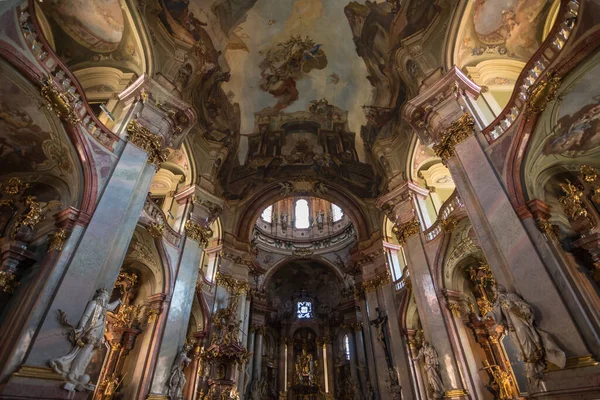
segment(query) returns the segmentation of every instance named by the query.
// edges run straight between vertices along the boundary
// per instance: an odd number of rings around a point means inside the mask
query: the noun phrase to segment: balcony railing
[[[21,31],[32,53],[39,62],[39,67],[45,72],[47,76],[39,76],[40,81],[45,81],[49,76],[59,88],[63,90],[69,99],[70,103],[80,121],[78,126],[101,145],[112,152],[120,138],[107,128],[96,116],[88,103],[83,89],[77,79],[70,70],[60,59],[54,51],[42,33],[36,14],[34,0],[30,0],[27,4],[25,9],[21,9],[19,16]]]
[[[542,45],[526,65],[516,82],[515,89],[507,105],[495,120],[482,131],[489,143],[493,143],[497,139],[503,135],[513,124],[518,117],[522,112],[528,101],[530,90],[540,79],[557,58],[571,34],[574,28],[580,5],[578,0],[563,0],[563,5],[552,30]]]
[[[427,243],[433,240],[443,231],[443,224],[449,217],[452,213],[459,209],[465,208],[459,196],[457,191],[455,190],[451,196],[444,202],[440,208],[438,215],[438,219],[427,229],[423,232],[425,236]]]

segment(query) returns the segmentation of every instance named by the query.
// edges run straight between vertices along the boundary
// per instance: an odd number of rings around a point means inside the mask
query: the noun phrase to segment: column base
[[[585,367],[562,369],[564,370],[551,370],[544,373],[543,381],[540,385],[539,391],[532,391],[527,398],[534,399],[571,400],[575,398],[579,400],[595,400],[600,398],[600,365],[594,365]]]
[[[0,385],[0,399],[39,400],[55,400],[59,399],[78,400],[85,400],[89,398],[91,392],[87,391],[78,392],[65,390],[63,386],[67,383],[60,375],[55,373],[52,369],[44,367],[37,367],[23,366],[19,371],[11,375],[7,383]]]

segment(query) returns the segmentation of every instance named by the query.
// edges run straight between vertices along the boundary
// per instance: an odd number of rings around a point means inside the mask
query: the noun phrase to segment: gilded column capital
[[[213,236],[213,230],[209,227],[204,227],[200,224],[189,219],[186,222],[186,223],[184,228],[187,236],[194,240],[200,242],[198,243],[204,246],[204,247],[208,246],[209,239]]]
[[[455,152],[455,146],[474,133],[474,119],[470,114],[465,113],[457,120],[452,123],[448,128],[444,130],[441,136],[434,145],[433,148],[437,156],[441,158],[445,166],[448,160],[454,156]]]
[[[405,223],[401,224],[397,224],[392,228],[392,232],[396,235],[398,241],[400,245],[406,243],[407,239],[412,236],[418,234],[421,230],[420,224],[416,218],[413,219]]]
[[[153,133],[136,120],[131,120],[127,126],[127,134],[128,132],[130,142],[148,153],[148,157],[147,162],[159,168],[161,163],[165,162],[168,156],[168,151],[163,144],[163,140],[161,136]]]
[[[216,272],[216,281],[217,285],[225,288],[233,295],[239,296],[240,295],[248,292],[249,288],[248,283],[234,278],[233,276],[219,272]]]
[[[375,292],[379,288],[389,283],[391,278],[389,271],[386,271],[378,275],[371,279],[362,282],[362,288],[364,293],[368,293]]]

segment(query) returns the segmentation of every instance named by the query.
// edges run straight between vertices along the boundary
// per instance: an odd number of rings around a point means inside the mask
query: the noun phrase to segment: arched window
[[[264,209],[264,210],[261,215],[261,218],[265,221],[269,223],[273,222],[272,221],[272,214],[273,206],[271,205]]]
[[[345,335],[344,338],[344,349],[346,360],[350,360],[350,346],[349,339],[348,335]]]
[[[344,215],[344,214],[341,208],[338,206],[334,204],[332,204],[332,210],[333,218],[333,222],[336,222],[342,219]]]
[[[296,201],[295,208],[295,227],[299,229],[305,229],[310,227],[309,216],[309,208],[307,200],[301,199]]]

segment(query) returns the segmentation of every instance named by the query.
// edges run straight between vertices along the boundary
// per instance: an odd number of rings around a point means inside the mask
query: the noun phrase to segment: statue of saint
[[[314,375],[315,363],[312,354],[306,352],[306,347],[302,347],[302,354],[300,354],[296,362],[295,367],[296,373],[297,383],[302,384],[314,385]]]
[[[425,341],[418,354],[414,360],[416,361],[423,360],[423,364],[427,375],[429,390],[432,394],[433,398],[443,398],[444,394],[444,386],[441,378],[439,358],[436,349],[427,341]]]
[[[110,295],[107,289],[102,288],[97,290],[95,296],[88,303],[77,328],[73,327],[69,322],[64,312],[59,310],[61,323],[71,329],[68,339],[72,342],[73,347],[69,353],[64,356],[54,359],[49,362],[50,367],[62,376],[68,381],[62,387],[68,391],[79,390],[85,390],[94,391],[95,385],[90,383],[90,378],[85,371],[94,354],[95,350],[101,345],[104,337],[106,315],[107,311],[114,311],[121,302],[120,299],[112,303],[108,303]]]
[[[566,360],[565,354],[547,333],[534,326],[534,315],[530,306],[518,295],[514,293],[508,293],[502,285],[495,285],[493,289],[495,299],[492,309],[486,316],[504,327],[511,340],[520,351],[521,357],[526,364],[526,374],[530,383],[537,386],[541,380],[547,360],[560,368],[564,367]]]
[[[186,381],[184,370],[191,361],[187,354],[191,347],[191,346],[185,343],[181,350],[176,357],[172,367],[169,382],[168,395],[170,400],[183,400],[183,391]]]

